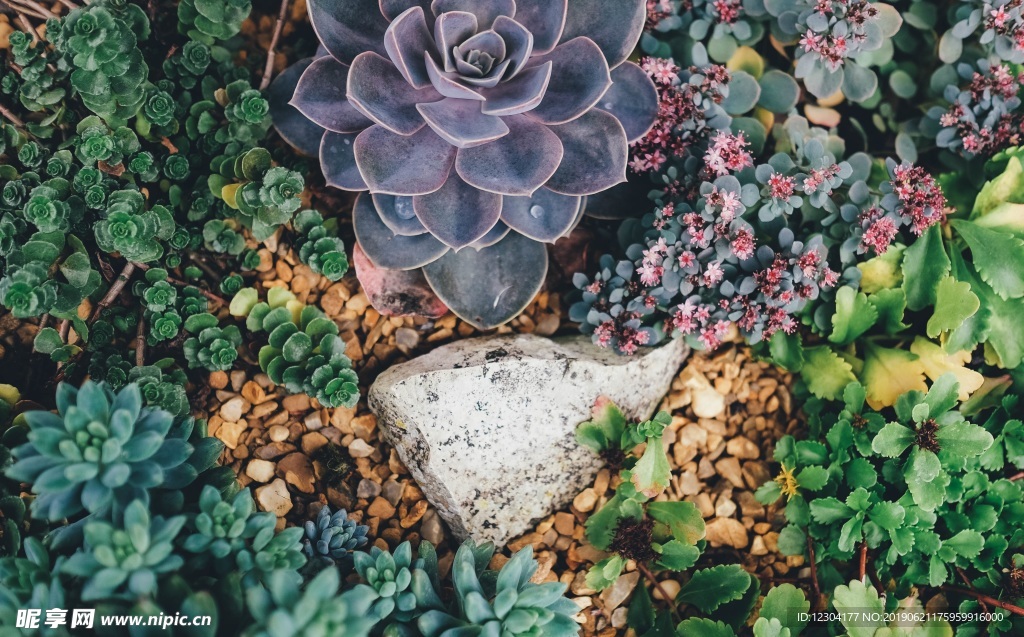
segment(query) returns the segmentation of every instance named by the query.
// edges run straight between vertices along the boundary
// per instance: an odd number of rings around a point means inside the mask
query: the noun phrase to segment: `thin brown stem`
[[[145,356],[145,324],[144,312],[140,311],[138,318],[135,348],[135,362],[137,367],[141,367],[144,366]]]
[[[201,257],[193,252],[188,252],[189,260],[202,270],[215,281],[221,280],[222,275],[211,268],[204,258]]]
[[[32,11],[44,19],[54,18],[59,17],[46,7],[35,0],[11,0],[14,2]]]
[[[57,0],[62,4],[70,10],[75,10],[81,7],[70,0]]]
[[[638,569],[644,576],[655,588],[665,602],[669,604],[672,613],[677,623],[682,621],[677,608],[671,595],[670,596],[651,571],[641,562],[637,562]]]
[[[1024,471],[1023,471],[1009,477],[1008,479],[1011,481],[1019,481],[1023,479],[1024,479]]]
[[[17,15],[18,21],[23,30],[29,34],[33,38],[33,42],[39,42],[38,34],[33,26],[28,20],[25,14],[27,13],[33,17],[43,19],[49,19],[45,14],[40,15],[34,10],[15,3],[13,0],[0,0]]]
[[[0,114],[9,121],[15,126],[19,128],[25,128],[25,123],[18,117],[12,112],[4,106],[0,105]]]
[[[817,573],[816,560],[813,541],[809,535],[807,537],[807,543],[810,566],[812,581],[812,587],[815,597],[812,606],[812,610],[818,607],[819,601],[821,597],[821,591]]]
[[[279,12],[268,50],[266,62],[261,82],[259,86],[260,91],[266,90],[270,83],[276,56],[276,48],[281,35],[286,18],[289,4],[289,0],[281,0]]]
[[[862,582],[865,580],[867,567],[867,547],[866,542],[862,542],[859,551],[859,562],[858,577]]]
[[[970,590],[974,591],[975,587],[974,586],[962,568],[956,566],[956,571],[963,582],[967,585]],[[988,608],[987,604],[983,600],[979,600],[984,612],[988,612]]]
[[[97,305],[92,315],[89,320],[90,324],[96,321],[99,317],[102,310],[110,306],[120,295],[130,279],[136,268],[137,264],[128,261],[115,280],[106,294]]]
[[[981,594],[976,591],[947,585],[943,585],[940,590],[958,593],[972,597],[979,601],[1008,611],[1015,615],[1024,616],[1024,608],[986,595]]]

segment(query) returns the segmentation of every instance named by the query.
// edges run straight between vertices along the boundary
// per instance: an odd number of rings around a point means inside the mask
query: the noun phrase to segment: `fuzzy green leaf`
[[[676,599],[677,602],[693,605],[703,613],[711,613],[723,604],[738,599],[743,596],[750,584],[750,576],[740,565],[721,565],[710,568],[695,571],[687,584],[683,586]]]

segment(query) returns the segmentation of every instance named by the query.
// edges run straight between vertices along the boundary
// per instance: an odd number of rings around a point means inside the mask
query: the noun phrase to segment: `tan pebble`
[[[233,391],[240,392],[247,378],[246,372],[239,370],[230,371],[230,383]]]
[[[351,424],[353,432],[356,436],[366,441],[370,441],[377,426],[376,417],[372,413],[352,419]]]
[[[307,454],[312,454],[327,444],[328,444],[328,439],[322,434],[318,432],[310,432],[301,437],[301,445],[303,452]]]
[[[277,469],[278,474],[283,476],[286,482],[304,493],[309,494],[315,492],[315,478],[311,461],[305,454],[297,452],[288,455],[278,462]]]
[[[711,501],[710,496],[706,493],[700,493],[695,496],[693,501],[704,518],[709,518],[713,516],[715,511]]]
[[[598,498],[597,494],[593,490],[588,488],[583,491],[576,496],[573,501],[573,505],[579,512],[588,512],[593,510]]]
[[[293,394],[285,397],[282,401],[282,407],[288,412],[293,413],[306,412],[310,407],[310,400],[308,396],[304,394]]]
[[[254,406],[250,413],[252,417],[257,419],[262,418],[272,413],[278,409],[278,404],[274,401],[270,401]]]
[[[660,586],[653,588],[652,592],[655,599],[664,601],[674,600],[681,588],[681,585],[675,580],[668,579],[660,582]],[[667,600],[663,595],[662,591],[664,591],[664,595],[667,595]]]
[[[289,438],[290,432],[288,428],[280,425],[271,426],[268,432],[270,439],[275,442],[284,442]]]
[[[563,512],[555,513],[554,526],[559,535],[570,536],[573,534],[575,525],[575,518],[571,513]]]
[[[768,550],[765,544],[763,537],[759,535],[755,535],[751,544],[750,554],[754,556],[768,555]]]
[[[377,497],[370,505],[367,510],[368,514],[372,516],[388,519],[392,517],[396,511],[395,506],[382,497]]]
[[[251,403],[255,405],[260,405],[268,399],[265,391],[260,385],[251,380],[246,382],[241,389],[242,396]]]
[[[723,395],[719,393],[710,387],[693,390],[691,406],[695,415],[701,418],[714,418],[722,414],[725,409],[725,401]]]
[[[754,532],[763,535],[769,532],[772,527],[770,523],[765,522],[761,522],[753,525]]]
[[[613,584],[601,592],[600,598],[603,602],[604,608],[606,612],[613,610],[625,602],[628,598],[636,586],[640,576],[639,572],[636,571],[620,575]]]
[[[728,546],[739,549],[746,548],[749,542],[748,532],[741,522],[733,518],[715,518],[706,525],[706,538],[709,544],[713,546]]]
[[[426,512],[428,507],[426,500],[421,500],[412,505],[412,506],[407,514],[402,518],[400,523],[401,527],[407,529],[411,527],[421,520],[423,516]]]
[[[738,488],[743,488],[744,486],[742,471],[738,459],[731,457],[727,457],[720,460],[714,464],[716,470],[719,475],[729,481],[734,486]]]
[[[273,513],[279,518],[284,516],[292,509],[293,505],[286,484],[282,479],[278,478],[272,482],[255,490],[255,497],[262,510]]]
[[[303,423],[308,431],[317,431],[323,427],[323,423],[320,411],[313,411],[304,418]]]
[[[731,517],[736,512],[737,506],[731,499],[722,497],[716,504],[715,513],[717,517],[724,518]]]
[[[356,412],[356,407],[351,408],[337,408],[332,411],[330,421],[332,426],[341,431],[349,434],[353,433],[351,424]]]
[[[696,475],[693,471],[685,471],[680,474],[678,484],[678,488],[681,494],[685,496],[695,495],[701,491],[703,485]]]
[[[742,460],[755,459],[759,458],[760,454],[760,449],[754,442],[743,436],[739,436],[729,440],[726,446],[726,453]]]
[[[275,470],[275,464],[269,461],[260,459],[253,459],[246,466],[245,474],[257,482],[264,483],[268,482],[273,478]]]
[[[223,422],[217,430],[216,436],[230,449],[235,449],[238,445],[240,435],[247,429],[247,424],[244,420],[239,422]]]
[[[224,389],[228,383],[228,375],[223,371],[214,371],[209,374],[208,381],[209,386],[216,390]]]
[[[375,449],[362,439],[356,437],[348,447],[349,454],[355,458],[366,458],[374,453]]]
[[[244,414],[248,412],[251,406],[249,402],[240,396],[235,396],[221,405],[219,414],[226,422],[236,422],[240,420]]]
[[[610,481],[610,472],[607,468],[599,470],[594,484],[593,489],[598,496],[603,496],[607,491]]]

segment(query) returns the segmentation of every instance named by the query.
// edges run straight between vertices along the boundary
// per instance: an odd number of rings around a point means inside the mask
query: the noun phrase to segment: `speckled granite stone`
[[[598,348],[584,336],[553,340],[528,334],[461,340],[383,372],[371,388],[368,399],[386,440],[392,445],[456,536],[502,545],[531,528],[534,522],[567,503],[591,482],[600,464],[595,455],[574,441],[575,426],[589,418],[591,406],[600,395],[608,396],[629,416],[644,420],[652,414],[689,350],[680,340],[629,358]]]

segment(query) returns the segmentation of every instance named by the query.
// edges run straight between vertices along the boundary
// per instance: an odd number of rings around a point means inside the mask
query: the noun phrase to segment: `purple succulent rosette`
[[[369,259],[378,267],[399,270],[422,269],[435,293],[462,318],[484,329],[498,325],[520,313],[541,287],[548,267],[545,245],[569,234],[582,216],[587,197],[625,182],[629,144],[647,134],[658,111],[657,89],[644,71],[627,60],[643,33],[646,0],[357,0],[308,0],[309,17],[322,44],[322,53],[283,72],[270,92],[276,125],[284,138],[304,152],[319,156],[328,185],[359,192],[353,217],[357,239]]]

